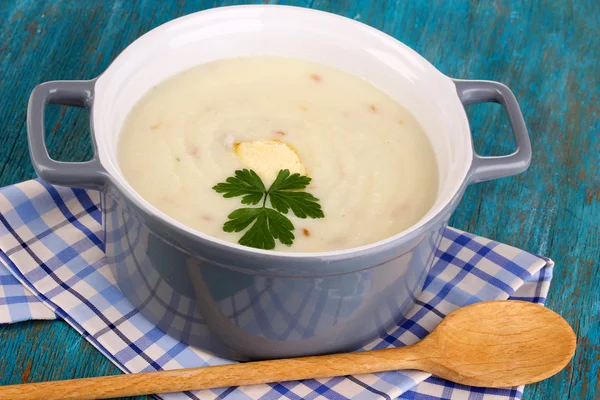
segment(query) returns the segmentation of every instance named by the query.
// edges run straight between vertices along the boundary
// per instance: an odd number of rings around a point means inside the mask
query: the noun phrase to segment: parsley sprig
[[[242,197],[241,204],[252,205],[257,205],[262,202],[262,207],[249,207],[237,209],[228,215],[228,220],[223,226],[224,232],[240,232],[251,226],[240,239],[238,243],[246,246],[269,250],[275,248],[275,239],[288,246],[292,245],[295,238],[293,233],[294,225],[286,215],[290,209],[297,218],[323,218],[324,214],[317,198],[309,193],[302,191],[311,183],[311,178],[295,173],[291,175],[288,169],[280,170],[275,180],[267,190],[260,177],[252,170],[243,169],[235,171],[235,175],[214,186],[213,190],[227,198]],[[267,207],[268,200],[272,208]]]

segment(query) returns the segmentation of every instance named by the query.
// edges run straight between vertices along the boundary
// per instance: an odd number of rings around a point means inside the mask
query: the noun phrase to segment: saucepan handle
[[[64,186],[98,189],[103,188],[107,175],[99,160],[98,155],[94,145],[94,159],[84,162],[63,162],[54,160],[50,157],[46,147],[44,122],[45,108],[47,104],[59,104],[87,108],[91,108],[93,100],[94,80],[89,81],[52,81],[43,83],[34,88],[29,100],[27,118],[28,139],[30,155],[34,168],[38,176],[49,183]]]
[[[501,104],[507,112],[516,141],[517,148],[514,153],[502,156],[484,157],[474,152],[473,160],[470,172],[470,182],[480,182],[515,175],[525,171],[531,163],[532,153],[529,135],[518,103],[511,90],[506,86],[498,82],[490,81],[462,80],[454,80],[459,98],[464,106],[486,102],[495,102]]]

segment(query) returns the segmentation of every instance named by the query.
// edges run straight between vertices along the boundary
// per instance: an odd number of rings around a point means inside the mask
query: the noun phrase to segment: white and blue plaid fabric
[[[128,373],[221,364],[230,362],[184,344],[171,338],[140,315],[120,292],[106,263],[103,251],[101,217],[98,192],[50,186],[45,182],[34,180],[0,189],[0,323],[10,323],[24,320],[63,318],[123,371]],[[503,244],[447,227],[434,265],[426,281],[426,286],[413,310],[392,329],[364,348],[369,349],[411,344],[426,336],[451,310],[475,302],[494,299],[519,299],[543,304],[550,285],[553,265],[551,261]],[[465,387],[416,371],[404,371],[352,376],[161,395],[165,399],[359,399],[445,399],[492,400],[521,399],[524,388],[493,389]]]

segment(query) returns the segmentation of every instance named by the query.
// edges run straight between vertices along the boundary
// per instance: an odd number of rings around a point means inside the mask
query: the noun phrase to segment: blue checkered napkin
[[[67,321],[102,353],[125,372],[135,372],[221,364],[230,362],[176,341],[151,324],[135,310],[118,289],[104,259],[99,201],[97,192],[55,187],[40,181],[31,181],[0,189],[0,322],[8,323],[27,319],[59,317]],[[482,300],[510,298],[543,303],[549,287],[553,265],[551,261],[493,241],[447,228],[436,261],[426,281],[426,287],[413,310],[391,330],[368,345],[366,349],[381,348],[413,343],[426,335],[447,314],[458,307]],[[277,399],[371,399],[375,398],[430,399],[521,399],[523,387],[501,390],[464,387],[415,371],[404,371],[366,375],[294,382],[162,395],[163,399]],[[251,288],[259,297],[254,300],[260,302],[261,288]],[[240,298],[250,298],[247,293],[241,293]]]
[[[9,270],[0,262],[0,324],[12,323],[35,319],[36,320],[51,320],[57,318],[55,313],[41,302],[12,275]]]

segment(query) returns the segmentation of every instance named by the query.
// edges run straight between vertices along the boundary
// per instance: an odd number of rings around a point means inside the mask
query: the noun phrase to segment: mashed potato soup
[[[420,124],[393,98],[364,80],[328,66],[294,59],[261,56],[221,60],[201,65],[170,78],[150,90],[130,112],[122,129],[119,146],[119,165],[126,179],[141,196],[164,213],[198,231],[223,240],[237,243],[257,223],[250,235],[251,240],[274,234],[274,251],[321,252],[353,248],[385,239],[406,229],[420,220],[434,204],[438,188],[438,172],[434,152]],[[225,197],[212,188],[244,169],[255,172],[267,191],[281,169],[312,178],[306,187],[282,193],[284,197],[293,192],[306,192],[318,199],[323,218],[299,218],[291,207],[287,213],[277,211],[267,195],[255,204],[242,204],[242,196]],[[264,207],[273,210],[263,216],[256,210],[239,212],[238,231],[225,232],[224,226],[235,210]],[[244,220],[255,212],[257,217],[244,226]],[[277,239],[288,235],[287,245]]]

